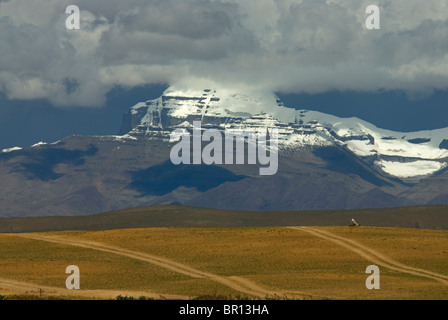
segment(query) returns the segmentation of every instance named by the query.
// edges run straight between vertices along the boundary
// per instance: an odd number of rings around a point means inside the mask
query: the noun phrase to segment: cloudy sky
[[[292,107],[309,107],[343,116],[356,115],[389,127],[398,121],[397,130],[448,126],[448,0],[384,0],[380,1],[348,0],[123,0],[0,0],[0,147],[72,133],[104,134],[118,131],[122,112],[137,102],[158,96],[167,85],[175,84],[187,87],[213,84],[219,87],[247,87],[276,92]],[[73,3],[81,9],[81,30],[67,30],[65,8]],[[380,8],[380,30],[368,30],[365,25],[366,7],[372,4]]]

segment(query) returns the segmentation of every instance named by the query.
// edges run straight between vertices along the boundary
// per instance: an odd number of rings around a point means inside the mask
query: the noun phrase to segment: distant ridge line
[[[34,217],[12,218],[0,218],[0,233],[13,233],[59,231],[80,230],[97,231],[117,229],[165,227],[220,228],[267,227],[302,226],[347,226],[353,217],[363,226],[386,227],[418,228],[448,230],[448,205],[434,206],[400,207],[394,208],[350,210],[283,211],[244,211],[213,209],[173,205],[160,205],[156,206],[134,208],[83,216]]]

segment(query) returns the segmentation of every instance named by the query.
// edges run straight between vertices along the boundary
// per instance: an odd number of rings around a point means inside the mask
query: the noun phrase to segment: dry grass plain
[[[413,299],[448,299],[448,230],[434,230],[368,227],[359,228],[339,227],[313,227],[307,230],[280,227],[264,228],[158,228],[126,229],[103,231],[73,231],[0,235],[0,295],[8,297],[12,294],[54,296],[61,298],[94,299],[107,299],[122,295],[145,296],[160,299],[193,299],[199,297],[215,297],[269,299]],[[366,267],[377,262],[375,254],[366,249],[371,249],[384,257],[393,259],[397,267],[380,266],[380,290],[368,290],[364,284],[369,275],[365,273]],[[81,290],[66,290],[65,285],[67,265],[76,265],[80,268]],[[8,285],[8,281],[17,281],[25,285],[21,286]],[[419,268],[417,274],[407,271],[406,267]]]

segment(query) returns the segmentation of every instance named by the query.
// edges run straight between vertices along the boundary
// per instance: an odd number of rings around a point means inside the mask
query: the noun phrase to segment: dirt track
[[[190,297],[179,295],[160,294],[149,291],[134,291],[112,290],[67,290],[66,288],[58,287],[44,286],[32,283],[22,282],[0,278],[0,287],[6,290],[7,293],[12,295],[25,293],[32,295],[48,297],[49,296],[69,296],[78,298],[114,299],[118,296],[131,296],[137,298],[143,296],[148,298],[161,299],[166,299],[170,300],[174,299],[179,300],[187,299]]]
[[[163,257],[113,246],[102,243],[72,238],[34,234],[8,234],[11,236],[55,243],[68,246],[72,246],[105,252],[143,261],[189,277],[207,279],[221,284],[242,293],[262,299],[269,297],[287,297],[293,299],[308,299],[319,298],[320,296],[299,291],[285,291],[266,288],[248,279],[237,276],[223,276],[199,270],[187,265]],[[288,227],[286,228],[308,233],[316,237],[330,241],[355,253],[374,264],[393,270],[435,280],[448,287],[448,276],[427,270],[408,266],[358,242],[323,230],[307,227]],[[14,293],[27,291],[37,295],[43,291],[48,295],[87,297],[105,299],[115,298],[119,295],[144,296],[160,299],[187,299],[192,297],[176,295],[168,295],[151,292],[102,290],[68,290],[64,288],[50,287],[4,279],[0,279],[0,287]],[[329,297],[339,299],[344,297]]]
[[[196,269],[184,264],[161,257],[108,245],[101,243],[76,239],[51,236],[47,236],[35,234],[8,234],[11,236],[56,243],[66,245],[86,248],[115,254],[135,259],[156,265],[163,268],[194,278],[205,278],[219,283],[235,290],[258,298],[262,298],[278,296],[299,299],[310,298],[311,295],[303,292],[295,291],[289,291],[273,290],[267,289],[247,279],[239,277],[225,277]],[[2,283],[0,280],[0,287]]]
[[[356,253],[367,260],[372,262],[377,265],[385,267],[389,269],[422,277],[430,278],[448,286],[448,276],[440,274],[430,271],[405,265],[392,259],[383,254],[382,254],[375,250],[363,245],[356,241],[341,237],[327,231],[314,229],[309,227],[287,227],[290,229],[298,230],[306,232],[344,247]]]

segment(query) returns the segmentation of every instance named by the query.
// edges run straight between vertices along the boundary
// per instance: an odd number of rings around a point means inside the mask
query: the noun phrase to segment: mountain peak
[[[151,105],[162,106],[170,110],[170,115],[174,117],[185,117],[189,115],[196,114],[221,117],[247,117],[257,114],[269,113],[276,117],[280,121],[289,119],[289,114],[285,117],[280,113],[284,112],[292,113],[291,109],[285,108],[276,95],[272,93],[268,93],[260,91],[250,91],[208,88],[199,90],[183,89],[179,89],[173,86],[165,90],[161,97],[157,99],[147,101],[143,104],[138,104],[131,109],[135,112],[142,107]]]
[[[356,118],[343,118],[311,110],[298,110],[286,107],[275,94],[269,92],[222,89],[209,87],[204,89],[180,89],[174,86],[167,89],[159,98],[136,104],[124,117],[121,134],[129,133],[130,136],[143,136],[147,138],[169,140],[169,135],[175,128],[184,128],[190,131],[193,121],[201,121],[203,128],[213,127],[220,130],[235,129],[274,128],[278,130],[279,148],[317,148],[335,146],[345,149],[359,157],[381,174],[407,180],[417,179],[437,173],[448,166],[448,128],[429,131],[405,133],[381,129],[366,121]]]

